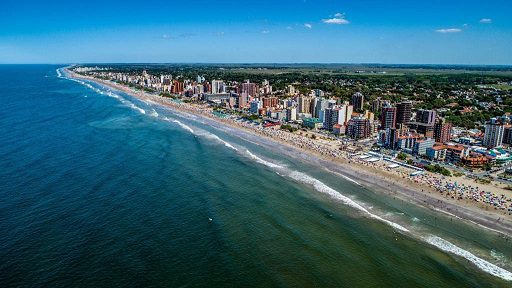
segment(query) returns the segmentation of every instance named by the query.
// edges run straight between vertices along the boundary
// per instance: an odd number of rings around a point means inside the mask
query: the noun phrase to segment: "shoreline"
[[[508,237],[512,237],[512,222],[510,218],[494,211],[489,211],[475,203],[463,200],[459,202],[441,194],[433,188],[422,183],[418,183],[399,175],[380,170],[375,167],[340,157],[324,155],[310,148],[291,144],[278,138],[235,123],[226,119],[216,117],[210,113],[193,109],[192,105],[172,102],[166,98],[141,91],[136,91],[126,86],[108,81],[78,74],[65,68],[63,69],[73,78],[87,80],[118,90],[138,99],[151,101],[168,108],[184,113],[189,113],[212,121],[209,125],[224,131],[232,129],[243,135],[235,135],[245,140],[258,138],[258,144],[273,148],[280,153],[292,158],[299,159],[320,167],[332,173],[338,174],[349,181],[355,182],[361,186],[375,193],[381,193],[428,209],[432,211],[444,213],[445,216],[458,218],[471,225],[477,225]]]

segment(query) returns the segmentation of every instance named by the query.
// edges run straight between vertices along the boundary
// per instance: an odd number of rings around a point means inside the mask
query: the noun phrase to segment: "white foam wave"
[[[132,104],[131,102],[127,105],[131,108],[141,113],[142,114],[146,114],[146,111],[143,109],[137,106],[133,103]]]
[[[227,147],[232,149],[236,151],[238,151],[239,150],[230,143],[222,139],[218,136],[212,133],[204,131],[201,131],[197,133],[197,135],[206,137],[207,138],[212,139],[219,142],[220,143],[224,144]]]
[[[60,68],[58,69],[56,69],[57,76],[58,78],[62,78],[62,73],[60,72]]]
[[[296,171],[292,171],[289,175],[291,178],[300,182],[311,185],[318,191],[327,194],[332,197],[340,201],[346,205],[356,209],[368,215],[372,218],[376,219],[385,223],[400,231],[406,232],[410,231],[408,229],[396,223],[383,218],[370,212],[365,208],[358,203],[340,193],[319,180],[303,173]]]
[[[109,97],[114,97],[112,98],[120,99],[120,96],[116,94],[111,92],[110,90],[107,94]]]
[[[173,122],[178,124],[178,125],[184,129],[190,131],[188,132],[194,133],[194,130],[192,128],[178,120],[175,119],[171,121],[173,121]]]
[[[360,186],[361,186],[361,184],[355,180],[345,175],[341,174],[338,175],[340,175],[345,179]]]
[[[265,160],[255,155],[248,150],[246,148],[246,153],[253,159],[257,161],[258,163],[262,164],[271,168],[284,168],[284,166],[279,165]]]
[[[218,136],[212,133],[202,130],[197,130],[195,131],[189,126],[176,119],[172,119],[172,123],[173,122],[178,124],[179,126],[195,135],[203,137],[214,140],[225,145],[227,147],[236,151],[238,151],[239,150],[230,143],[222,139]],[[167,121],[171,121],[171,119],[170,119],[166,117],[161,118]]]
[[[276,173],[281,176],[286,175],[291,178],[298,182],[306,184],[311,185],[318,191],[327,194],[333,198],[340,201],[344,204],[348,206],[356,209],[363,212],[372,218],[381,221],[398,230],[405,232],[409,232],[408,229],[396,223],[383,218],[370,212],[365,208],[358,203],[351,199],[345,196],[340,193],[319,180],[301,172],[293,170],[286,169],[286,167],[281,165],[276,164],[265,160],[255,155],[246,149],[246,153],[253,159],[259,163],[271,168],[278,169],[284,174]]]
[[[476,256],[470,252],[459,247],[444,239],[434,235],[430,235],[425,237],[425,241],[430,244],[442,250],[456,255],[464,258],[471,262],[483,271],[488,273],[492,275],[503,279],[508,281],[512,281],[512,272],[506,270],[487,261]]]
[[[149,115],[156,118],[157,117],[160,115],[155,111],[157,110],[153,109],[152,109],[151,113]]]

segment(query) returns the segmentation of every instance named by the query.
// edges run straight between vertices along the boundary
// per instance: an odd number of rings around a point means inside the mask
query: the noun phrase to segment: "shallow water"
[[[215,129],[206,124],[208,120],[194,119],[91,83],[81,83],[57,77],[56,66],[0,66],[1,107],[0,138],[0,247],[0,287],[29,286],[110,286],[223,286],[424,287],[503,287],[509,285],[512,251],[510,242],[497,235],[366,189],[346,179],[304,162],[280,155],[267,147],[242,140],[234,133]]]

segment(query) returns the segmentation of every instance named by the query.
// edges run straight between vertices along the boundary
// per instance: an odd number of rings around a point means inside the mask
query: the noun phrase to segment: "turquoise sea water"
[[[212,128],[207,121],[176,113],[150,103],[145,103],[93,83],[79,82],[57,77],[56,66],[8,66],[0,66],[0,244],[0,287],[275,287],[505,287],[510,286],[512,250],[511,242],[496,234],[368,190],[338,175],[329,173],[323,169],[274,152],[266,146],[246,141],[227,131]]]

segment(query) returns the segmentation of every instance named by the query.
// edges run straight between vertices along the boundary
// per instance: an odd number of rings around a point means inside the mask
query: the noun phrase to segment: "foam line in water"
[[[157,110],[153,109],[152,109],[151,113],[149,115],[156,118],[160,115],[155,111]]]
[[[347,180],[360,186],[361,186],[361,184],[355,180],[345,175],[341,174],[338,174],[342,177]]]
[[[109,91],[106,93],[103,91],[91,85],[91,84],[81,80],[66,77],[65,79],[66,79],[77,82],[87,87],[100,94],[105,95],[118,99],[124,104],[125,104],[129,107],[141,113],[142,114],[146,114],[145,110],[137,106],[133,103],[125,99],[124,99],[118,95]],[[152,113],[150,115],[154,117],[158,117],[159,116],[157,112],[153,109]]]
[[[358,203],[348,197],[345,196],[340,193],[319,180],[301,172],[296,171],[292,171],[289,175],[292,179],[306,184],[311,185],[318,191],[327,194],[332,197],[340,201],[346,205],[350,207],[354,208],[368,215],[372,218],[381,221],[398,230],[405,232],[409,232],[408,229],[396,223],[383,218],[370,212],[365,208]]]
[[[198,131],[197,130],[196,135],[206,137],[206,138],[214,140],[220,143],[225,145],[227,147],[236,151],[238,151],[239,150],[230,143],[222,139],[218,136],[212,133],[205,131]]]
[[[174,119],[172,121],[177,124],[184,129],[190,131],[188,132],[194,133],[194,130],[189,126],[185,124],[178,120]]]
[[[143,109],[137,106],[133,103],[132,104],[131,102],[127,105],[131,108],[141,113],[142,114],[146,114],[146,111]]]
[[[253,159],[257,162],[264,165],[269,167],[272,168],[284,168],[284,166],[279,165],[265,160],[257,156],[252,153],[247,149],[246,148],[246,153]]]
[[[358,203],[348,197],[345,196],[340,193],[319,180],[301,172],[293,170],[290,170],[285,167],[265,160],[255,155],[246,149],[247,154],[253,159],[259,163],[271,168],[278,169],[282,172],[286,172],[284,174],[298,182],[306,184],[311,185],[318,191],[327,194],[335,199],[339,200],[343,203],[348,206],[356,209],[368,215],[372,218],[381,221],[398,230],[405,232],[409,232],[408,229],[396,223],[383,218],[370,212],[365,208]],[[283,174],[278,173],[279,176]]]
[[[459,247],[444,239],[434,235],[430,235],[425,238],[426,242],[444,251],[464,258],[476,265],[479,269],[492,275],[508,281],[512,281],[512,272],[511,272],[489,262],[476,256],[470,252]]]
[[[172,119],[172,122],[176,123],[181,127],[186,130],[198,136],[203,137],[214,140],[220,143],[225,145],[227,147],[236,151],[238,151],[239,150],[230,143],[222,139],[218,136],[212,133],[202,130],[195,130],[193,129],[189,126],[176,119]],[[171,119],[164,117],[163,119],[167,121],[171,121]]]

